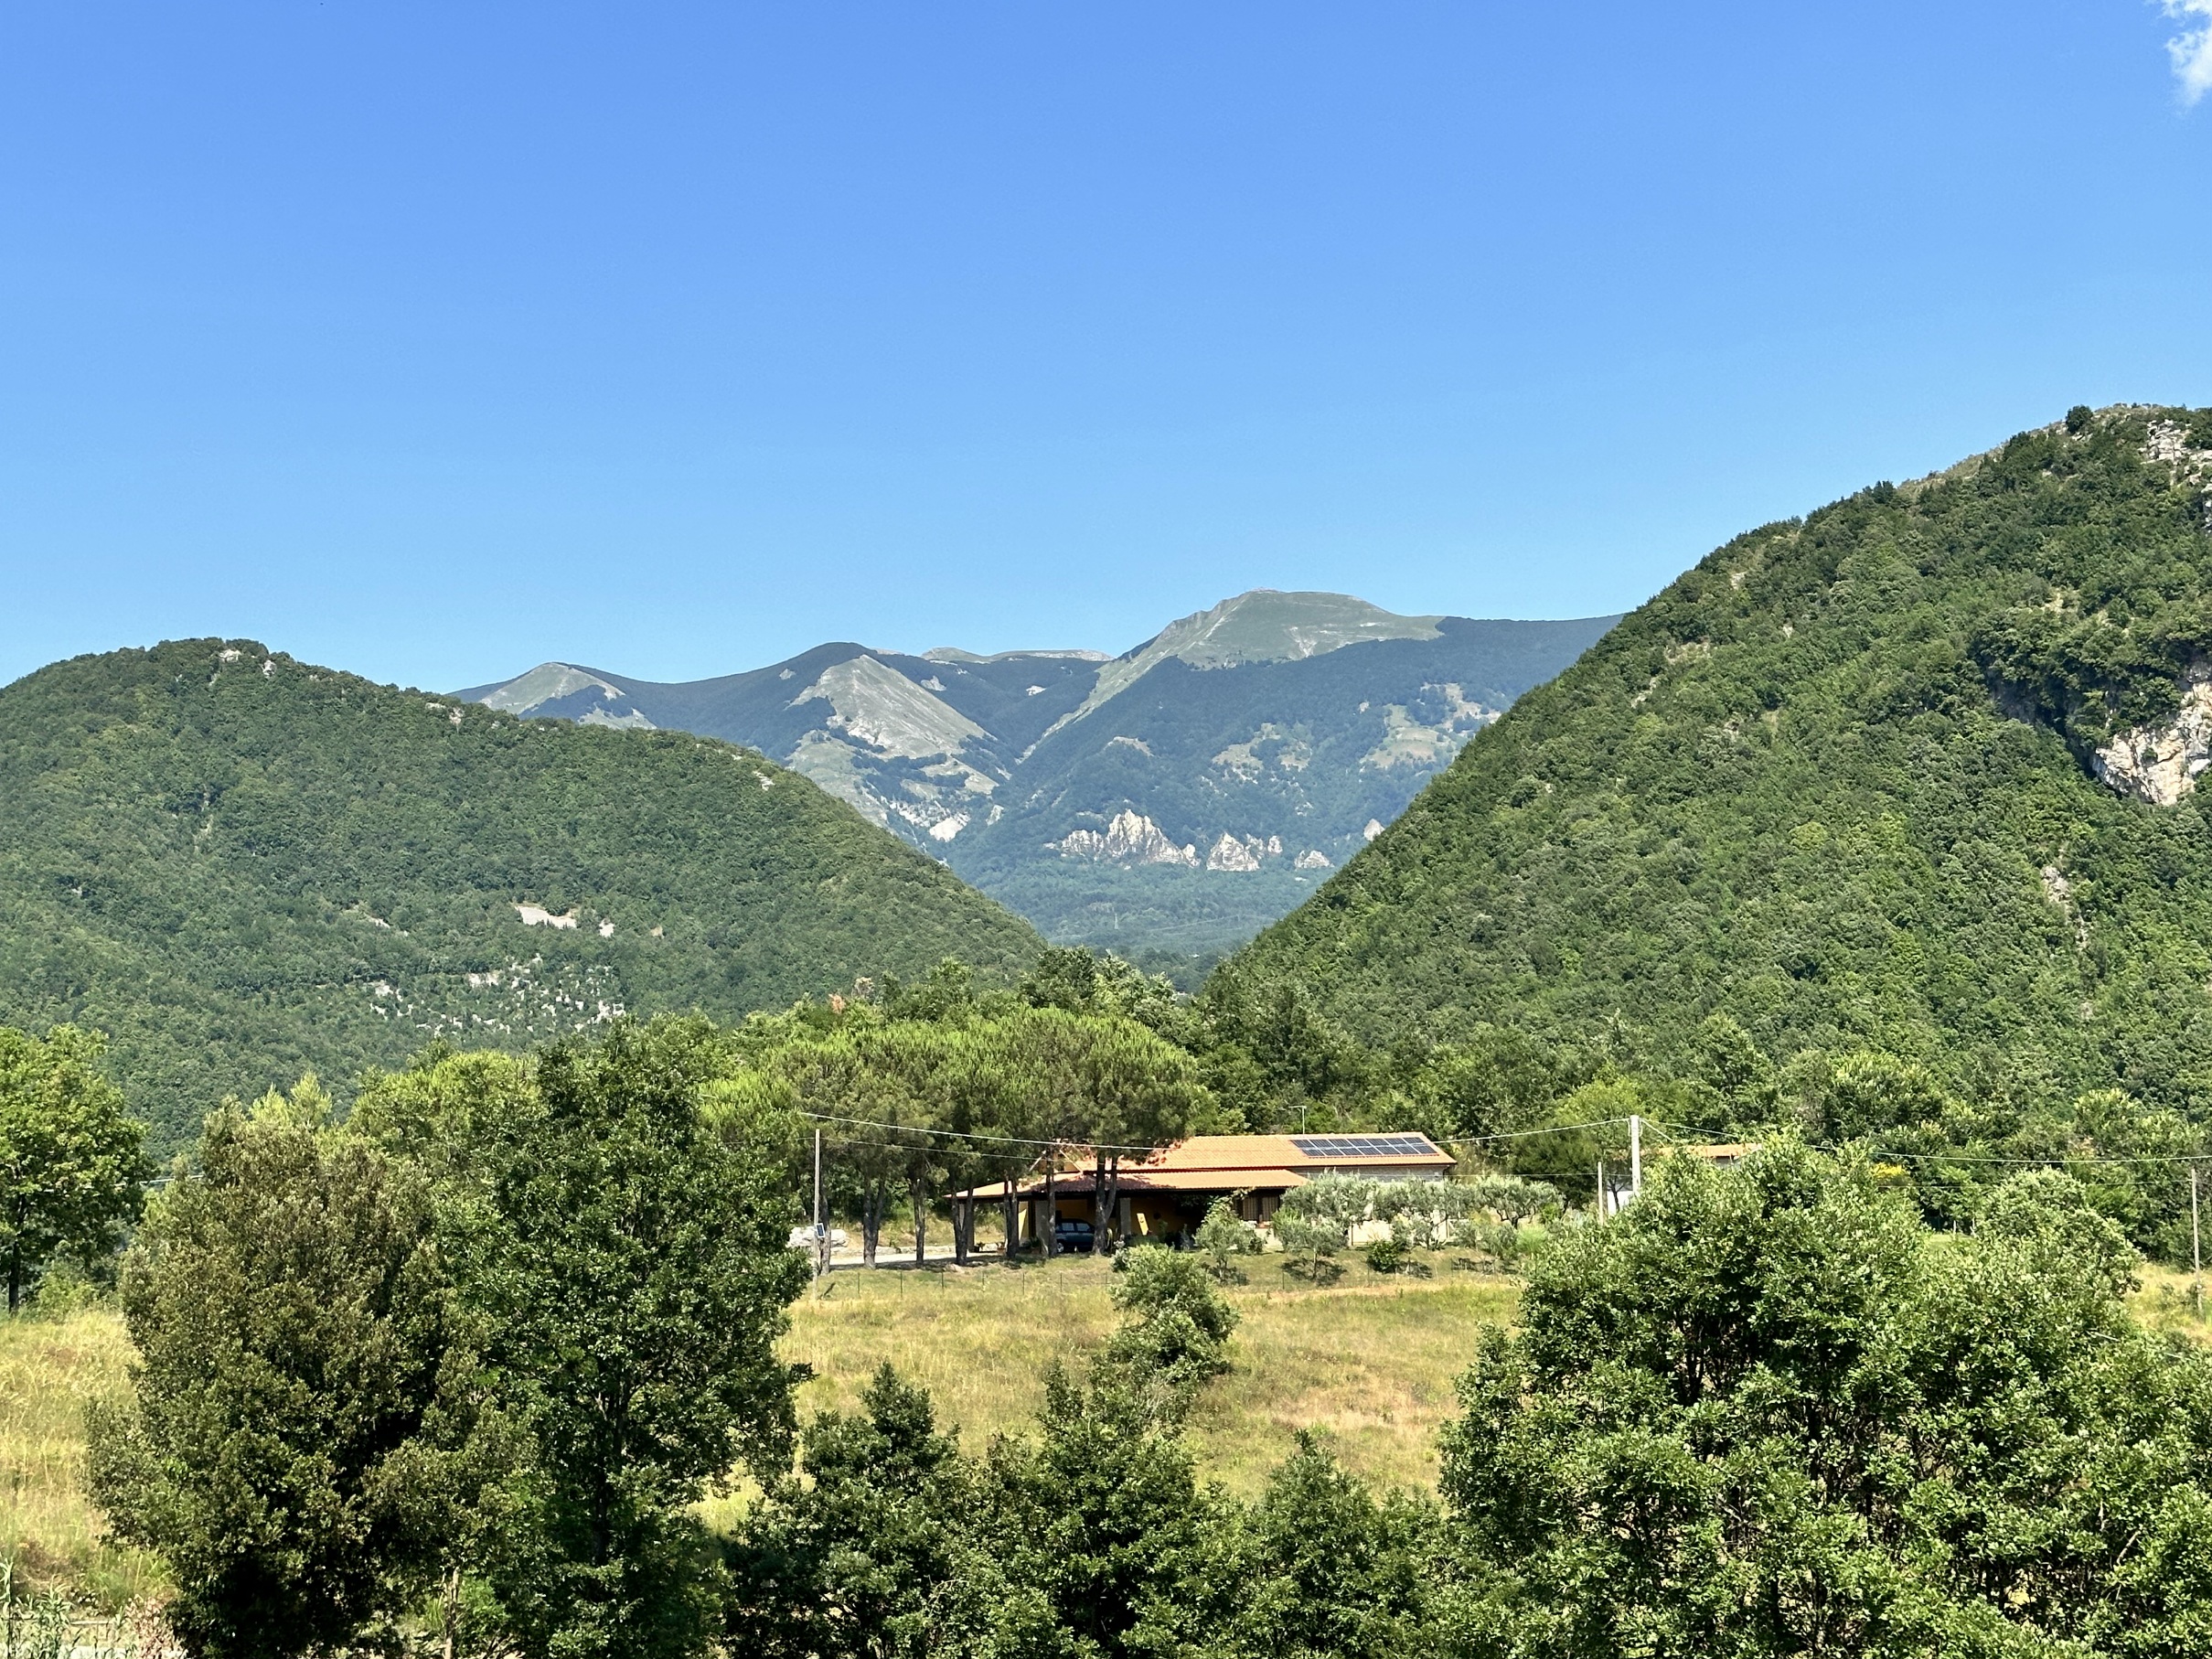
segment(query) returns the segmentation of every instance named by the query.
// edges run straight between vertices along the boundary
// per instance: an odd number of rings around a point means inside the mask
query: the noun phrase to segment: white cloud
[[[2166,43],[2185,102],[2193,104],[2212,89],[2212,0],[2162,0],[2165,16],[2193,25]]]

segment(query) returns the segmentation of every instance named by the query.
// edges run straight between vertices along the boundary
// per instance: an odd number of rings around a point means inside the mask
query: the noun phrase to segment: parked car
[[[1054,1227],[1056,1247],[1062,1252],[1091,1252],[1095,1247],[1095,1230],[1090,1221],[1073,1218],[1060,1218]]]

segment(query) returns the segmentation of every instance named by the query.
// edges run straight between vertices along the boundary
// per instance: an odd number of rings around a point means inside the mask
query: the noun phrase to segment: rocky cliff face
[[[2125,731],[2094,751],[2090,764],[2095,775],[2113,788],[2155,805],[2169,807],[2194,792],[2200,776],[2212,765],[2212,672],[2200,666],[2192,669],[2184,682],[2181,708],[2173,719]]]
[[[1159,864],[1195,867],[1198,862],[1194,846],[1176,844],[1149,818],[1126,808],[1113,819],[1104,831],[1079,828],[1049,847],[1064,858],[1074,858],[1130,865]]]

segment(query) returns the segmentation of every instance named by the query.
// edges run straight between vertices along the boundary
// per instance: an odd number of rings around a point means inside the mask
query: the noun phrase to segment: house
[[[1216,1198],[1236,1198],[1241,1218],[1259,1225],[1271,1221],[1286,1192],[1322,1176],[1338,1175],[1373,1180],[1442,1181],[1456,1160],[1418,1132],[1368,1134],[1199,1136],[1175,1143],[1139,1162],[1126,1161],[1106,1180],[1118,1236],[1132,1241],[1173,1242],[1194,1231]],[[1013,1184],[1020,1242],[1028,1245],[1046,1236],[1054,1218],[1095,1228],[1095,1170],[1080,1168],[1037,1175]],[[955,1195],[961,1203],[1003,1204],[1007,1183],[994,1183]]]

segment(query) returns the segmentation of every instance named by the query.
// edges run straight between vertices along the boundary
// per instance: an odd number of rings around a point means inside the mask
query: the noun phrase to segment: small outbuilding
[[[1124,1161],[1107,1183],[1117,1236],[1133,1242],[1177,1243],[1194,1231],[1216,1198],[1235,1198],[1241,1218],[1256,1224],[1270,1223],[1287,1191],[1330,1174],[1373,1180],[1441,1181],[1454,1166],[1455,1158],[1418,1132],[1376,1133],[1201,1136],[1177,1142],[1138,1163]],[[1018,1208],[1019,1245],[1031,1244],[1073,1222],[1095,1236],[1099,1219],[1094,1167],[1053,1171],[1012,1184]],[[1003,1204],[1007,1183],[994,1183],[955,1195],[961,1203]]]

